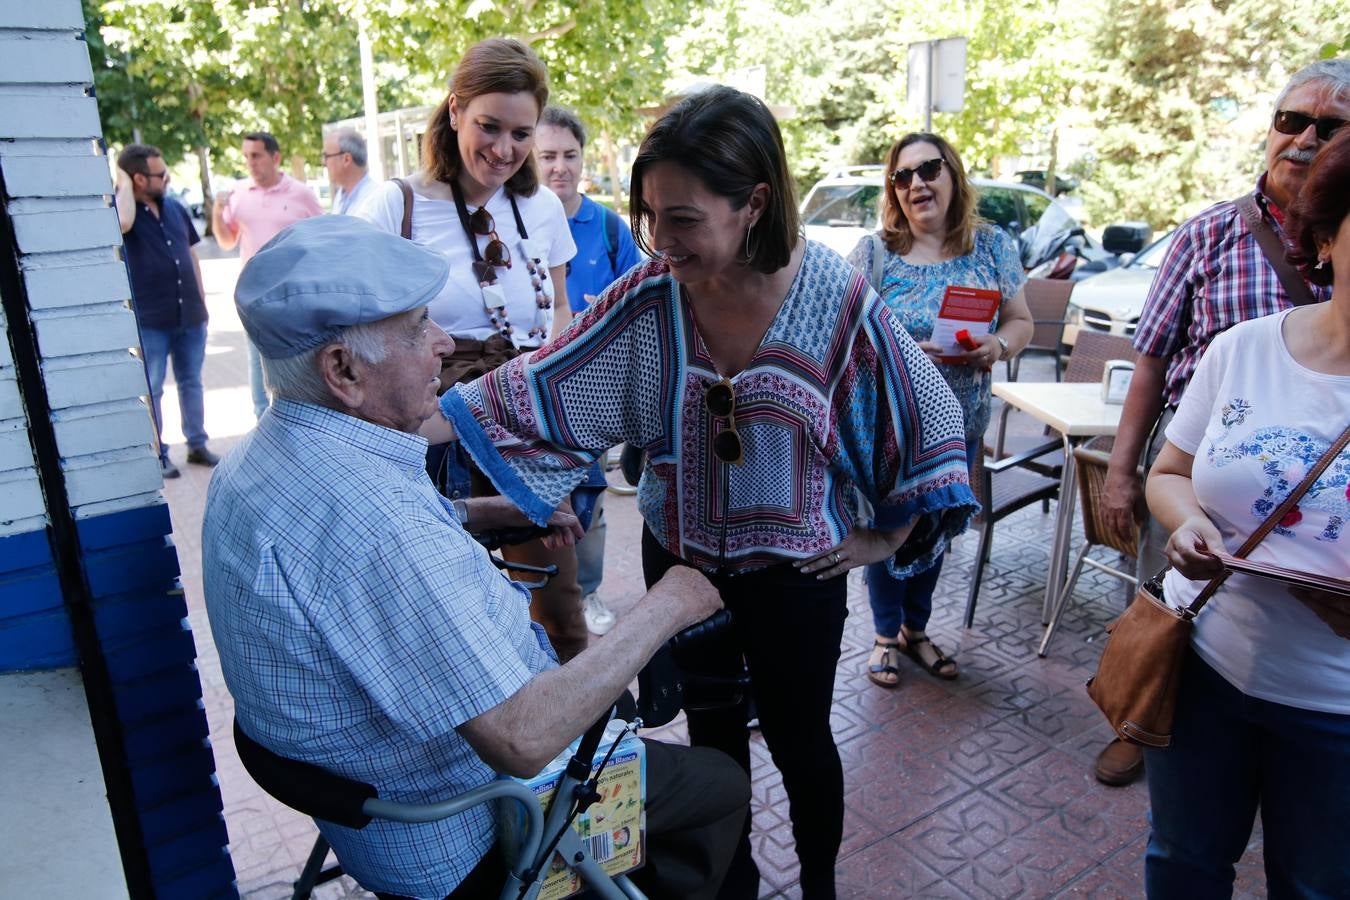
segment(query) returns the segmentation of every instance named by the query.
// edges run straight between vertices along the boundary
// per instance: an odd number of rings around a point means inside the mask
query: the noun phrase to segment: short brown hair
[[[981,221],[977,213],[977,192],[969,180],[960,158],[950,143],[936,134],[925,132],[915,132],[906,135],[896,142],[889,152],[884,179],[881,212],[881,237],[889,250],[898,254],[907,253],[912,248],[914,237],[900,205],[896,186],[892,179],[901,152],[913,144],[924,143],[933,145],[938,151],[948,169],[953,185],[953,192],[946,218],[947,232],[943,246],[945,252],[958,256],[966,255],[974,249],[974,236],[976,227]]]
[[[275,155],[280,153],[280,145],[276,138],[270,133],[266,131],[256,131],[247,133],[242,136],[242,141],[253,141],[263,143],[266,153]]]
[[[162,153],[157,147],[150,145],[137,144],[133,143],[125,146],[118,156],[117,161],[118,167],[129,175],[139,174],[144,175],[149,175],[148,164],[148,158],[162,158]]]
[[[536,54],[522,42],[509,38],[490,38],[476,44],[467,51],[451,77],[449,94],[434,112],[423,138],[422,149],[424,173],[431,179],[448,183],[458,178],[462,167],[457,134],[450,126],[449,98],[455,97],[461,111],[476,97],[487,94],[530,92],[535,99],[540,113],[546,107],[549,94],[546,68]],[[506,187],[515,194],[532,197],[539,184],[532,150],[521,166],[506,182]]]
[[[635,240],[646,254],[656,256],[648,242],[641,181],[647,168],[659,162],[673,162],[702,181],[711,192],[727,199],[735,210],[743,209],[758,184],[770,186],[766,208],[756,225],[752,252],[745,264],[761,273],[772,273],[787,265],[802,229],[796,203],[794,183],[788,171],[782,137],[772,113],[760,99],[729,87],[715,86],[681,100],[654,124],[644,139],[633,164],[630,191],[630,219]]]
[[[1327,260],[1319,267],[1319,243],[1334,239],[1350,211],[1350,126],[1338,131],[1321,149],[1313,161],[1305,184],[1289,210],[1289,232],[1294,243],[1287,255],[1290,262],[1301,269],[1310,282],[1320,285],[1331,285],[1334,279],[1331,261]],[[1344,273],[1342,277],[1350,277],[1350,273]]]

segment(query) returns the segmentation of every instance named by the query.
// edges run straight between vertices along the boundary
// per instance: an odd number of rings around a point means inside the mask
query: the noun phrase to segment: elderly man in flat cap
[[[426,443],[415,431],[436,409],[437,375],[454,342],[428,318],[426,305],[447,280],[446,258],[351,217],[320,217],[299,222],[272,239],[243,269],[235,295],[241,321],[261,354],[272,403],[255,430],[224,458],[210,485],[203,526],[203,579],[211,627],[242,730],[270,750],[374,785],[385,798],[425,803],[480,786],[501,774],[532,777],[607,709],[663,641],[720,608],[717,591],[694,569],[672,569],[608,635],[560,667],[543,631],[529,620],[529,592],[500,574],[466,529],[526,522],[503,498],[484,498],[456,507],[437,493],[424,470]],[[647,742],[648,867],[635,878],[651,896],[714,897],[743,822],[750,791],[736,763],[716,751]],[[490,810],[481,806],[443,822],[414,826],[376,820],[360,831],[319,822],[347,872],[381,896],[430,898],[494,896],[505,881]],[[566,541],[580,532],[574,516],[560,511],[550,520]]]

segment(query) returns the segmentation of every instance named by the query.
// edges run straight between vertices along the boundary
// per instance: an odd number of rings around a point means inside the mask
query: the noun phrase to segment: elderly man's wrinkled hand
[[[546,547],[553,550],[568,546],[574,546],[583,538],[585,531],[576,515],[572,511],[570,504],[565,501],[550,515],[547,524],[552,531],[541,539]]]
[[[723,608],[723,602],[717,589],[704,574],[688,566],[679,565],[671,568],[664,574],[656,586],[666,598],[660,602],[668,604],[675,617],[670,635],[703,621]]]
[[[471,531],[480,532],[506,528],[526,527],[533,524],[517,506],[504,496],[475,497],[466,501],[469,514],[468,525]],[[584,534],[584,530],[568,503],[564,501],[553,512],[547,522],[551,532],[541,538],[546,547],[553,549],[574,545]]]
[[[1290,593],[1311,610],[1339,637],[1350,640],[1350,597],[1329,591],[1300,587],[1290,587]]]

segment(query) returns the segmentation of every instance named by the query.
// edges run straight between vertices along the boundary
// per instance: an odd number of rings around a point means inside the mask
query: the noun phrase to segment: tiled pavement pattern
[[[904,661],[901,687],[890,692],[871,685],[863,674],[872,636],[866,598],[858,572],[850,575],[850,611],[835,689],[834,728],[844,762],[847,812],[836,881],[843,897],[1140,897],[1148,799],[1143,784],[1114,790],[1095,783],[1089,767],[1109,733],[1082,688],[1097,659],[1104,624],[1122,608],[1126,593],[1119,583],[1095,573],[1086,574],[1046,660],[1035,657],[1052,519],[1035,506],[999,523],[973,629],[960,627],[976,536],[960,538],[941,578],[930,633],[962,666],[959,680],[942,682]],[[181,441],[172,450],[185,476],[166,485],[198,649],[200,670],[240,892],[248,898],[286,898],[316,834],[310,822],[264,795],[240,767],[229,736],[233,704],[224,686],[201,599],[199,525],[210,470],[183,465]],[[209,426],[217,436],[211,445],[223,453],[248,426],[247,379],[240,327],[228,300],[235,267],[225,258],[206,266],[213,322],[206,373]],[[754,843],[766,897],[797,897],[796,868],[784,792],[759,737],[754,738]],[[609,493],[606,499],[610,524],[602,596],[620,613],[640,595],[639,523],[633,498]],[[1237,897],[1264,894],[1259,829],[1239,869]],[[324,898],[369,896],[347,878],[319,890]],[[1022,367],[1026,380],[1049,376],[1040,364]],[[666,731],[681,738],[679,720]]]

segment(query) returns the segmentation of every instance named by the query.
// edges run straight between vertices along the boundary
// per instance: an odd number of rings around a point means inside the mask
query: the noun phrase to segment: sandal
[[[879,648],[881,652],[878,662],[874,663],[869,662],[867,676],[873,683],[884,688],[893,689],[899,685],[898,654],[901,648],[899,644],[879,641],[875,641],[873,648],[874,656]]]
[[[920,637],[909,637],[901,648],[912,660],[931,675],[946,680],[955,680],[959,674],[958,664],[950,658],[935,644],[925,635]],[[936,657],[931,664],[924,659],[918,648],[925,644],[929,645]]]

